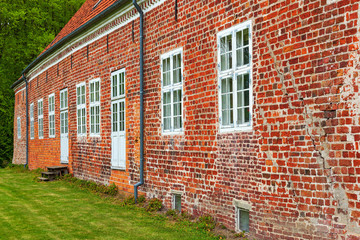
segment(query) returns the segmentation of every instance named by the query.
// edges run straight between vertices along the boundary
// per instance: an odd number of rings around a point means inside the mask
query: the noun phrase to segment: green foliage
[[[118,189],[116,185],[114,183],[109,186],[104,185],[102,184],[98,184],[92,181],[84,180],[73,177],[71,174],[66,174],[68,175],[64,175],[61,179],[65,181],[69,182],[82,188],[84,188],[94,192],[105,194],[107,195],[114,196],[118,194]]]
[[[140,203],[144,203],[146,200],[145,196],[143,195],[139,195],[141,196],[138,196],[137,202]]]
[[[130,206],[135,205],[135,199],[133,195],[131,195],[127,197],[123,200],[122,204],[123,206],[127,205],[125,206]]]
[[[173,209],[169,209],[166,213],[166,216],[170,216],[176,219],[178,216],[179,211],[178,213],[178,211]]]
[[[1,0],[0,3],[0,98],[0,118],[3,122],[0,126],[0,167],[4,167],[11,161],[13,153],[13,137],[14,115],[14,92],[10,87],[12,83],[21,77],[22,70],[42,52],[45,47],[49,44],[73,15],[80,7],[85,0],[53,0],[49,1],[33,0],[23,1],[25,0]]]
[[[215,228],[216,224],[216,223],[213,217],[209,215],[204,215],[200,217],[199,218],[197,222],[198,224],[198,228],[203,229],[207,231],[211,231]]]
[[[146,211],[151,212],[160,211],[162,208],[162,204],[161,200],[160,200],[156,198],[151,198],[146,208]]]

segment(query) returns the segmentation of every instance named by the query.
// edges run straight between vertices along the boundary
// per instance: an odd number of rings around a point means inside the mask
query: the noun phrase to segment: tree
[[[0,3],[0,118],[1,122],[0,127],[0,166],[4,166],[4,163],[12,159],[13,149],[14,93],[10,88],[11,84],[19,78],[22,71],[31,61],[33,61],[54,38],[57,34],[86,0],[2,0]]]

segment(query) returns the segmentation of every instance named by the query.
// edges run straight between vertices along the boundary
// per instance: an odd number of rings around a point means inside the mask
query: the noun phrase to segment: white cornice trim
[[[28,74],[28,81],[31,82],[35,78],[53,66],[57,64],[72,54],[84,47],[113,32],[139,17],[139,13],[132,13],[135,9],[131,3],[124,7],[117,13],[112,15],[105,20],[99,23],[74,39],[62,47],[57,50],[52,54],[43,60],[30,70]],[[143,12],[146,13],[163,4],[167,0],[143,0],[138,2],[143,6]],[[103,28],[110,24],[109,28],[109,29],[95,36],[90,40],[80,44],[79,43],[80,42],[102,28]],[[59,55],[63,52],[68,49],[72,49],[70,51],[61,57],[42,69],[41,69],[46,63],[51,61],[55,59]],[[119,19],[126,14],[130,14],[123,19]],[[118,24],[116,24],[116,20],[119,20]],[[111,23],[113,22],[115,22],[112,26]],[[77,47],[76,44],[79,44]]]

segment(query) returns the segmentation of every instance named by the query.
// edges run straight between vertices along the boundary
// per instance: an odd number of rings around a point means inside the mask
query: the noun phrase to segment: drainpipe
[[[25,82],[26,98],[26,162],[24,166],[25,169],[28,164],[29,152],[29,116],[28,99],[28,82],[26,78],[25,74],[23,74],[23,78]]]
[[[136,0],[133,0],[133,4],[137,11],[139,12],[140,16],[140,181],[134,185],[134,191],[135,203],[137,202],[138,192],[138,187],[144,184],[144,123],[143,102],[143,51],[143,12],[141,8],[137,3]]]

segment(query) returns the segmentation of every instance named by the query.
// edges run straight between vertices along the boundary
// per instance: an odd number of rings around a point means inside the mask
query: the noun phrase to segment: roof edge
[[[98,22],[112,13],[120,7],[124,5],[126,5],[124,4],[131,1],[129,0],[118,0],[113,4],[97,15],[82,25],[60,40],[39,56],[26,67],[21,73],[22,77],[16,81],[11,85],[11,89],[13,89],[24,80],[24,74],[26,74],[32,68],[37,64],[63,45],[70,40],[76,36],[80,34],[86,30],[94,24]]]
[[[20,78],[12,84],[10,88],[13,89],[19,84],[23,81],[25,80],[24,75],[22,75],[21,78]]]

